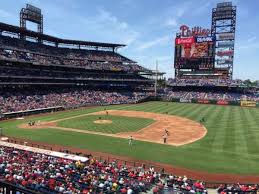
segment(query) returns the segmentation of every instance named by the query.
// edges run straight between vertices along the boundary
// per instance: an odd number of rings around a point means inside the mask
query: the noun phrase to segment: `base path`
[[[154,113],[146,112],[135,111],[113,110],[108,110],[108,115],[131,117],[146,118],[156,120],[153,124],[134,132],[123,132],[114,134],[110,134],[98,132],[87,130],[83,130],[70,128],[66,128],[57,126],[57,122],[64,120],[81,117],[88,115],[102,115],[106,114],[106,111],[95,112],[93,113],[64,118],[55,121],[38,123],[37,125],[33,126],[29,126],[25,124],[20,125],[19,127],[24,128],[33,128],[37,129],[44,128],[53,128],[62,130],[79,132],[84,133],[88,133],[115,137],[124,138],[128,138],[131,136],[137,140],[158,143],[163,143],[163,137],[165,129],[170,133],[167,137],[167,144],[177,146],[188,144],[198,140],[202,138],[206,135],[207,131],[205,127],[199,123],[186,118],[170,115]]]
[[[171,115],[161,114],[146,112],[135,111],[113,110],[109,110],[109,115],[132,117],[146,118],[155,120],[154,123],[142,129],[135,132],[124,132],[115,134],[117,137],[128,138],[129,136],[133,136],[133,138],[138,140],[159,143],[163,143],[164,130],[167,129],[170,135],[167,138],[167,144],[178,146],[194,142],[204,137],[207,132],[206,128],[199,123],[185,118]],[[96,115],[100,114],[101,115],[105,113],[102,111],[100,112],[92,113],[90,114]]]

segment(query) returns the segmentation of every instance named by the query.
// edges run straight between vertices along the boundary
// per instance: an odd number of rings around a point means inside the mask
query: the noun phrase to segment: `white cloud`
[[[259,49],[259,41],[258,41],[256,36],[250,36],[250,38],[241,40],[236,42],[235,47],[235,52],[239,53],[239,52],[247,50],[253,51],[255,49]]]
[[[246,41],[249,42],[253,42],[258,38],[255,36],[251,37]]]
[[[184,15],[185,11],[186,10],[181,7],[179,7],[176,11],[176,16],[178,17],[182,17]]]
[[[168,42],[170,38],[168,35],[166,36],[165,36],[158,38],[154,40],[143,43],[138,47],[137,46],[137,50],[144,50],[148,48],[150,48],[157,45],[161,45],[167,43],[168,43]]]
[[[208,11],[210,6],[214,5],[215,7],[215,2],[211,1],[207,1],[209,2],[204,3],[196,8],[196,9],[193,10],[193,14],[197,15],[201,14],[205,14],[203,13]]]
[[[170,27],[175,27],[179,25],[178,19],[179,20],[190,10],[192,6],[192,2],[188,1],[185,2],[177,5],[171,6],[166,10],[162,19],[167,18],[165,23],[165,26]]]
[[[177,19],[173,17],[171,19],[170,17],[167,21],[166,19],[165,26],[172,27],[176,27],[178,24]]]
[[[118,18],[108,11],[102,8],[99,8],[96,15],[86,18],[81,18],[80,21],[81,21],[83,26],[91,26],[90,31],[96,33],[94,34],[99,33],[103,34],[107,39],[108,37],[108,41],[113,41],[126,44],[128,45],[131,44],[139,37],[140,33],[132,28],[126,21],[122,21]]]

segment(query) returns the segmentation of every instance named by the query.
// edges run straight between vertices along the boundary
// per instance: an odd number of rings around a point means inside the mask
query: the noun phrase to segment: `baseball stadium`
[[[0,22],[0,190],[2,194],[36,194],[40,193],[53,194],[89,194],[100,193],[111,194],[120,193],[135,194],[142,193],[167,194],[216,193],[220,194],[233,193],[259,193],[259,108],[259,83],[233,78],[234,64],[237,7],[231,1],[215,4],[211,12],[211,28],[193,27],[186,25],[179,25],[178,30],[173,36],[174,61],[172,61],[175,75],[168,78],[165,72],[148,68],[119,51],[128,45],[122,44],[66,39],[44,33],[42,9],[28,3],[19,11],[20,26]],[[38,26],[36,31],[30,30],[26,25],[28,21]]]

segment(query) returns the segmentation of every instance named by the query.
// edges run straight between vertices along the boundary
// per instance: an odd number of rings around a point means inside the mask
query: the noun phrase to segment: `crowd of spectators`
[[[258,190],[258,185],[250,185],[242,184],[236,183],[238,184],[221,184],[217,189],[217,193],[220,194],[235,193],[239,193],[237,194],[242,193],[240,194],[245,193],[252,193],[256,194]]]
[[[137,64],[133,61],[115,52],[110,51],[94,50],[79,49],[61,48],[57,48],[53,46],[43,45],[27,41],[20,40],[20,39],[3,36],[0,36],[0,59],[4,59],[15,60],[25,62],[29,62],[37,64],[51,65],[70,66],[74,66],[81,67],[85,69],[98,70],[120,71],[133,72],[144,71],[148,71],[147,69]]]
[[[62,193],[66,194],[111,193],[118,193],[137,194],[143,192],[151,191],[155,194],[162,193],[162,191],[178,191],[205,194],[207,193],[204,183],[200,181],[193,181],[185,176],[184,177],[180,177],[159,172],[156,172],[153,167],[146,169],[142,167],[131,167],[119,164],[115,161],[112,162],[100,161],[90,157],[87,162],[75,161],[70,160],[13,148],[2,146],[0,146],[0,179],[4,180],[17,186],[48,194]]]
[[[192,91],[168,91],[166,95],[167,99],[171,99],[176,98],[187,100],[197,99],[208,100],[215,100],[234,101],[238,102],[242,100],[254,101],[259,102],[259,93],[247,93],[247,94],[228,92],[208,92],[202,91],[204,92]]]
[[[242,80],[236,79],[238,80],[222,79],[169,79],[167,83],[168,85],[173,86],[208,86],[240,86],[244,85]]]
[[[53,107],[60,106],[66,108],[72,108],[89,105],[97,105],[118,104],[122,104],[135,103],[141,99],[146,97],[146,93],[134,92],[135,93],[125,92],[109,92],[97,90],[72,89],[71,89],[64,89],[60,90],[52,90],[32,92],[27,91],[21,92],[8,92],[0,93],[0,107],[2,113],[22,111]]]

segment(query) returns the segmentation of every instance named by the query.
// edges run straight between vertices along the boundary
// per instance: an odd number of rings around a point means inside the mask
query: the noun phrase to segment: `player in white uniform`
[[[133,144],[133,137],[131,135],[129,138],[129,146],[132,146]]]

